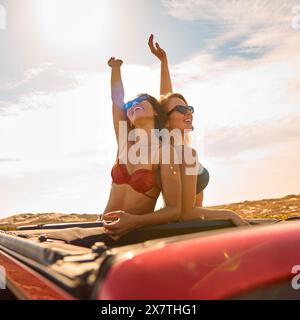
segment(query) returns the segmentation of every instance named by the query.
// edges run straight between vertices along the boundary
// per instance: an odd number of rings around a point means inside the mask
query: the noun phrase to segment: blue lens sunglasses
[[[132,100],[131,100],[124,104],[123,108],[125,109],[123,110],[127,110],[133,107],[133,105],[137,103],[141,103],[141,102],[146,100],[150,97],[146,94],[141,96],[140,96]]]

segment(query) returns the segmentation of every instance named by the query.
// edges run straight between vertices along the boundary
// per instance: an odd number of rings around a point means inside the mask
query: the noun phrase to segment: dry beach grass
[[[300,216],[300,195],[289,195],[282,198],[274,199],[267,199],[252,201],[247,201],[225,205],[211,207],[214,208],[223,208],[235,211],[237,213],[246,219],[285,219],[292,216]]]
[[[247,201],[218,206],[210,207],[211,208],[223,208],[233,210],[246,219],[285,219],[292,216],[300,216],[300,195],[289,195],[282,198],[274,199],[267,199],[252,201]],[[12,230],[21,225],[26,225],[58,223],[81,222],[89,222],[96,221],[99,215],[95,214],[82,214],[42,213],[34,214],[30,213],[22,213],[0,220],[0,229],[5,230]]]

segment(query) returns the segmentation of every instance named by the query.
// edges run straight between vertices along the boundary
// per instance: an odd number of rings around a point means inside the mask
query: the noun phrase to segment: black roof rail
[[[17,227],[17,230],[20,231],[30,230],[47,229],[64,229],[77,227],[82,228],[89,228],[100,227],[102,226],[102,222],[75,222],[71,223],[65,223],[45,224],[41,224],[33,225],[21,226]]]

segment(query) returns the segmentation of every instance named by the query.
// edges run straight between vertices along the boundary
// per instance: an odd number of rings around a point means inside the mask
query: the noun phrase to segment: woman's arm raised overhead
[[[148,44],[151,52],[154,55],[161,61],[161,68],[160,89],[160,94],[163,95],[170,93],[173,93],[172,83],[171,80],[168,63],[168,60],[166,52],[161,48],[157,42],[154,45],[154,37],[152,33],[149,38]]]
[[[113,117],[114,127],[117,141],[119,144],[119,125],[120,121],[127,121],[126,113],[123,107],[124,105],[124,89],[122,81],[121,72],[121,68],[123,61],[119,59],[113,57],[109,59],[108,64],[111,68],[111,96],[113,104]]]

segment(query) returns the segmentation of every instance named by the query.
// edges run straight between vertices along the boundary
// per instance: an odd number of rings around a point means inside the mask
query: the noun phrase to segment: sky
[[[122,68],[126,99],[143,91],[159,97],[159,63],[150,53],[146,44],[151,32],[168,54],[174,90],[184,95],[189,103],[195,107],[193,141],[201,162],[210,172],[210,182],[205,191],[205,206],[248,200],[279,197],[289,194],[299,194],[300,168],[300,0],[184,0],[0,0],[0,218],[19,213],[59,212],[64,213],[101,213],[107,203],[111,182],[110,172],[117,151],[112,122],[110,92],[110,71],[106,62],[112,55],[125,61]]]

